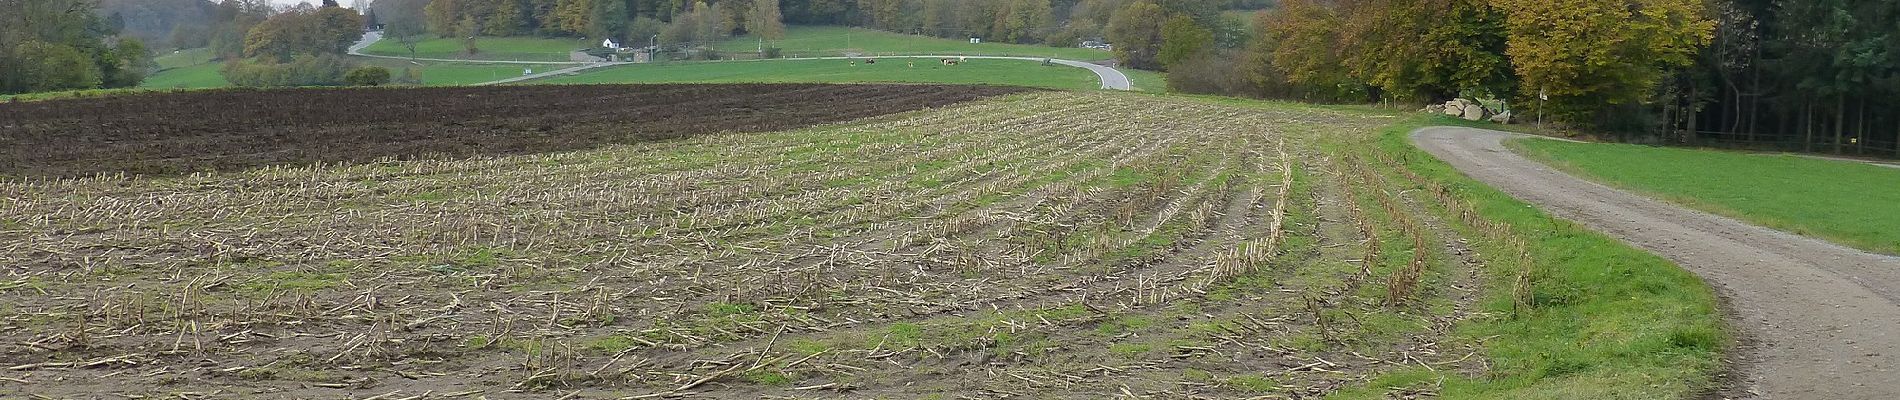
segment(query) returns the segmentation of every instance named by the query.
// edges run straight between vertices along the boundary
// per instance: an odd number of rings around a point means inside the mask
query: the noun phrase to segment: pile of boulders
[[[1510,123],[1511,115],[1510,111],[1494,112],[1476,101],[1462,98],[1458,98],[1441,104],[1428,105],[1422,112],[1433,113],[1439,113],[1472,121],[1483,121],[1487,120],[1498,123]]]

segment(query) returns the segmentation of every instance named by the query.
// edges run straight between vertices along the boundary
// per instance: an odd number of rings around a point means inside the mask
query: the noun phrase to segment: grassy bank
[[[1409,143],[1409,133],[1425,126],[1457,123],[1440,117],[1413,116],[1383,129],[1373,139],[1377,150],[1406,171],[1444,188],[1449,198],[1467,205],[1483,219],[1503,224],[1500,232],[1521,239],[1522,250],[1498,240],[1474,240],[1486,264],[1485,316],[1466,322],[1458,331],[1462,337],[1483,342],[1491,367],[1484,375],[1468,376],[1419,367],[1378,377],[1364,389],[1339,393],[1336,398],[1381,398],[1384,388],[1439,383],[1443,398],[1532,399],[1660,399],[1693,397],[1708,388],[1720,366],[1718,355],[1729,338],[1721,322],[1713,291],[1690,273],[1661,258],[1550,215],[1465,176]],[[1525,311],[1516,311],[1515,277],[1524,267],[1523,259],[1533,260],[1532,284],[1527,297],[1534,305]],[[1483,237],[1484,229],[1459,224],[1458,230],[1472,237]],[[1342,142],[1341,147],[1363,146],[1355,142]]]
[[[1900,213],[1889,212],[1900,200],[1900,169],[1843,161],[1814,159],[1790,155],[1773,155],[1618,144],[1575,143],[1550,140],[1519,140],[1510,144],[1529,156],[1577,174],[1695,208],[1786,231],[1816,237],[1864,250],[1900,255]]]
[[[1058,65],[1046,66],[1034,61],[1006,60],[973,60],[954,66],[943,66],[930,59],[899,59],[893,58],[875,64],[853,63],[845,60],[782,60],[680,63],[620,66],[533,81],[537,83],[566,84],[591,83],[826,83],[871,82],[976,84],[1012,85],[1061,89],[1088,90],[1100,88],[1099,80],[1093,73],[1084,69]]]

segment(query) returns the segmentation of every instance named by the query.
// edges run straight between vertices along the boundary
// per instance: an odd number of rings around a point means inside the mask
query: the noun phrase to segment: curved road
[[[567,64],[576,66],[552,71],[482,83],[476,85],[488,85],[512,83],[531,80],[603,67],[633,64],[622,62],[579,62],[503,61],[420,58],[367,54],[360,51],[381,39],[381,32],[366,32],[360,40],[348,48],[348,54],[355,56],[390,59],[445,62],[522,64]],[[745,60],[749,62],[810,60],[838,60],[862,58],[954,58],[1041,61],[1047,60],[1053,63],[1074,67],[1087,69],[1097,75],[1102,89],[1132,91],[1131,80],[1123,73],[1111,67],[1086,62],[1060,59],[1025,57],[933,55],[915,55],[910,56],[834,57],[794,58],[755,60]]]
[[[1751,343],[1734,352],[1736,381],[1722,395],[1729,398],[1792,399],[1900,399],[1900,258],[1870,253],[1683,208],[1574,177],[1513,153],[1502,144],[1517,134],[1469,128],[1434,127],[1413,132],[1413,143],[1472,177],[1566,219],[1570,219],[1667,258],[1702,277],[1727,300],[1728,321]]]

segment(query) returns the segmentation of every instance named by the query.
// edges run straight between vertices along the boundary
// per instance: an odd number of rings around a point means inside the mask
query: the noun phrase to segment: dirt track
[[[1686,209],[1576,178],[1510,152],[1501,143],[1514,134],[1479,129],[1436,127],[1414,132],[1414,143],[1469,175],[1559,216],[1580,223],[1667,258],[1702,277],[1726,297],[1730,322],[1750,343],[1735,354],[1737,380],[1720,397],[1774,399],[1900,399],[1900,258],[1874,254]]]

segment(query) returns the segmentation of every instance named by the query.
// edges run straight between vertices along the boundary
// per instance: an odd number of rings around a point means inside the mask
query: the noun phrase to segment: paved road
[[[1412,135],[1414,143],[1472,177],[1560,216],[1580,223],[1667,258],[1700,276],[1728,300],[1729,322],[1753,343],[1736,353],[1739,380],[1722,395],[1732,398],[1789,399],[1900,399],[1900,258],[1878,255],[1683,208],[1570,176],[1511,152],[1501,143],[1518,135],[1488,130],[1440,127],[1419,130]]]
[[[392,59],[443,62],[522,64],[566,64],[578,66],[559,70],[483,83],[477,85],[504,84],[532,80],[557,75],[616,65],[625,65],[630,63],[582,62],[506,61],[442,59],[434,58],[415,58],[396,56],[365,54],[360,51],[381,39],[381,32],[366,32],[358,42],[349,47],[348,53],[355,56]],[[1053,63],[1087,69],[1096,74],[1101,82],[1101,89],[1120,90],[1132,90],[1131,81],[1125,74],[1111,67],[1081,61],[1027,57],[927,55],[915,56],[877,56],[868,58],[927,58],[932,59],[955,58],[1040,61],[1047,60]],[[743,62],[755,62],[801,60],[838,60],[849,59],[853,57],[816,57],[812,58],[794,58],[755,60],[747,60]]]

